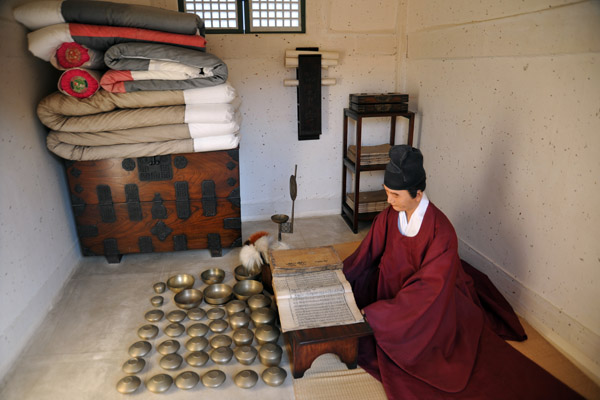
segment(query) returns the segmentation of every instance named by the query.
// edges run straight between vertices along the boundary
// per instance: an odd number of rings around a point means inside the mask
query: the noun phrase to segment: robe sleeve
[[[357,305],[361,309],[376,300],[377,292],[377,284],[379,273],[379,263],[385,247],[385,243],[388,215],[391,208],[388,208],[376,216],[368,233],[354,253],[347,257],[343,263],[343,271],[347,280],[351,284]]]
[[[405,281],[394,298],[376,301],[364,308],[367,321],[373,329],[378,351],[382,351],[398,366],[410,374],[439,389],[449,392],[458,392],[466,386],[475,362],[479,338],[483,325],[483,317],[478,307],[473,303],[468,295],[457,289],[456,282],[460,260],[458,256],[456,235],[448,220],[447,225],[436,223],[433,238],[424,255],[421,265],[414,266],[417,271]],[[395,251],[387,248],[384,262],[394,262],[394,256],[387,258],[387,251]]]

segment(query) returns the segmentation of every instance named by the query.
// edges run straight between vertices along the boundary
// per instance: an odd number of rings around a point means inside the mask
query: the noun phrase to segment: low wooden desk
[[[357,367],[358,350],[358,341],[359,337],[371,335],[373,333],[369,325],[365,322],[361,323],[337,326],[307,329],[285,332],[284,336],[290,360],[292,374],[294,378],[301,378],[307,369],[309,369],[316,358],[323,354],[330,353],[338,355],[341,361],[345,363],[349,369],[353,369]]]
[[[301,378],[307,369],[309,369],[316,358],[323,354],[330,353],[336,354],[351,370],[357,367],[358,347],[358,339],[363,336],[367,336],[373,333],[369,325],[364,322],[355,324],[299,330],[286,332],[284,334],[292,372],[294,378]],[[332,245],[342,260],[351,254],[361,242],[359,241]],[[272,294],[272,278],[269,266],[263,269],[262,281],[267,289]]]

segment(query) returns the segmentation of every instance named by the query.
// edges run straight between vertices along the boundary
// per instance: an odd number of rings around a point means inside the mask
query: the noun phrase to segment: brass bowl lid
[[[151,304],[156,307],[158,307],[162,306],[164,301],[164,297],[162,296],[160,296],[156,295],[158,296],[153,296],[150,300]]]
[[[203,292],[197,289],[189,288],[181,291],[174,296],[174,301],[177,307],[184,309],[189,309],[196,308],[202,303],[203,297]]]
[[[232,337],[233,340],[237,346],[247,345],[251,345],[253,341],[254,337],[253,331],[247,328],[239,328],[234,331]]]
[[[200,367],[205,365],[209,358],[208,354],[204,351],[193,351],[186,356],[186,362],[191,366],[196,367]]]
[[[276,366],[280,363],[282,355],[282,351],[281,347],[273,343],[266,343],[259,348],[258,355],[259,359],[261,363],[267,366]]]
[[[169,339],[164,341],[157,346],[157,350],[160,354],[165,355],[176,353],[180,348],[180,343],[176,340]]]
[[[140,378],[136,376],[126,376],[119,380],[116,385],[117,391],[123,394],[130,394],[136,391],[139,386],[140,386],[141,382]]]
[[[239,300],[235,299],[237,300],[232,300],[228,302],[225,306],[226,312],[227,310],[228,315],[231,315],[236,313],[245,311],[246,307],[246,303],[243,301]]]
[[[282,384],[285,380],[287,376],[287,372],[284,369],[277,366],[273,366],[265,369],[262,373],[262,378],[265,383],[270,386],[278,386]]]
[[[145,319],[150,322],[159,322],[164,316],[164,312],[161,310],[155,309],[145,313]]]
[[[135,357],[128,360],[123,364],[122,368],[123,372],[124,372],[128,374],[134,374],[138,373],[142,371],[146,364],[145,360],[141,357]]]
[[[263,284],[255,280],[244,280],[236,283],[233,287],[233,292],[237,299],[244,301],[248,299],[253,295],[262,293],[263,289]]]
[[[205,350],[208,345],[208,341],[209,340],[204,337],[193,337],[187,341],[185,345],[186,349],[193,352]]]
[[[263,294],[255,294],[248,298],[247,302],[250,309],[253,311],[256,309],[264,307],[269,307],[271,304],[271,298]]]
[[[197,321],[201,320],[205,318],[206,318],[206,313],[204,309],[200,308],[192,308],[187,311],[187,315],[190,320]]]
[[[175,293],[177,293],[185,289],[192,288],[196,279],[192,275],[183,273],[185,274],[179,274],[172,276],[168,279],[166,284],[169,289]]]
[[[130,346],[128,352],[131,357],[142,357],[148,354],[152,348],[152,345],[147,341],[138,341],[136,342]]]
[[[192,371],[184,371],[177,376],[174,381],[176,386],[180,389],[184,390],[188,390],[193,388],[196,386],[200,379],[199,375]]]
[[[174,337],[178,337],[182,335],[185,331],[185,327],[181,324],[177,323],[171,323],[164,328],[164,331],[167,336]]]
[[[258,380],[258,374],[252,370],[247,369],[241,371],[234,376],[234,382],[238,387],[247,389],[255,386]]]
[[[190,337],[201,337],[206,335],[207,334],[209,329],[207,325],[203,323],[194,323],[187,328],[187,332]]]
[[[146,381],[146,386],[151,392],[156,393],[160,393],[164,392],[169,389],[173,382],[173,380],[171,376],[167,374],[157,374]]]
[[[209,325],[210,330],[215,333],[221,333],[226,331],[229,326],[229,325],[225,320],[221,319],[217,319],[217,320],[212,321]]]
[[[264,308],[259,308],[252,311],[251,315],[251,319],[254,323],[256,327],[265,324],[275,324],[276,314],[274,310],[270,308],[262,307]]]
[[[167,370],[174,370],[180,367],[183,361],[183,359],[179,354],[175,353],[171,354],[168,354],[162,357],[159,362],[160,367]]]
[[[255,280],[259,278],[261,274],[259,273],[255,275],[250,275],[247,270],[243,265],[238,265],[234,270],[234,275],[236,280],[238,281],[249,280],[247,279]]]
[[[157,326],[150,324],[146,324],[139,328],[137,334],[138,332],[138,336],[142,339],[152,339],[157,336],[159,331]]]
[[[224,281],[225,275],[225,271],[219,268],[211,268],[203,271],[200,275],[203,282],[208,285],[213,284],[220,283]]]
[[[227,335],[220,334],[212,337],[211,341],[210,339],[210,344],[213,349],[220,347],[227,347],[231,346],[232,342],[232,339]]]
[[[160,294],[164,293],[166,288],[166,284],[163,282],[158,282],[153,285],[153,289],[155,293]]]
[[[232,358],[233,356],[233,351],[230,347],[222,346],[223,347],[218,347],[213,349],[210,354],[210,357],[212,361],[218,364],[225,364],[229,362]]]
[[[233,292],[231,286],[221,283],[216,284],[212,284],[208,286],[204,289],[204,293],[205,301],[209,304],[218,305],[227,303],[231,299]]]
[[[206,314],[207,318],[213,320],[224,318],[225,314],[225,311],[221,308],[215,307],[210,309],[206,312]]]
[[[245,328],[249,326],[250,319],[249,315],[244,312],[238,312],[233,314],[232,314],[229,319],[230,320],[230,324],[233,329]]]
[[[219,370],[215,369],[209,371],[202,376],[201,380],[204,386],[208,387],[215,388],[221,385],[225,381],[226,377],[225,373]]]
[[[249,365],[253,363],[256,357],[258,352],[253,346],[247,345],[243,345],[235,348],[234,353],[235,358],[242,364]]]
[[[272,343],[276,343],[280,335],[279,329],[271,325],[262,325],[255,329],[255,336],[259,344]]]
[[[182,310],[175,310],[168,312],[165,318],[171,322],[176,323],[183,321],[187,316],[186,312]]]

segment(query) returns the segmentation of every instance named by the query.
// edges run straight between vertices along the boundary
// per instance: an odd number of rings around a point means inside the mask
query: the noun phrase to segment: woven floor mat
[[[293,383],[295,396],[296,400],[362,400],[366,399],[373,400],[387,400],[382,384],[361,368],[349,369],[339,360],[338,356],[331,354],[324,354],[316,359],[313,363],[311,368],[305,372],[303,378],[294,380]]]

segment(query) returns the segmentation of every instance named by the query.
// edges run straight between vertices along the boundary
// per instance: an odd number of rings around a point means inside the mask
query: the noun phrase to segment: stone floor
[[[56,305],[48,314],[9,375],[5,386],[0,389],[0,398],[4,400],[43,400],[149,398],[160,395],[153,394],[142,384],[133,395],[123,395],[117,392],[115,384],[125,375],[120,368],[129,358],[128,347],[139,339],[136,332],[145,323],[144,314],[153,308],[148,300],[154,295],[152,285],[156,282],[165,281],[175,273],[192,273],[196,278],[196,289],[205,286],[199,278],[200,272],[211,267],[219,267],[226,271],[225,283],[234,284],[233,270],[239,263],[239,248],[224,250],[222,258],[212,258],[207,250],[201,250],[171,253],[125,255],[120,264],[108,264],[103,257],[85,258],[65,287]],[[200,376],[211,369],[220,369],[228,375],[225,383],[217,388],[206,388],[201,383],[187,392],[173,386],[164,394],[173,399],[199,398],[281,400],[294,398],[293,387],[286,351],[280,365],[287,370],[288,376],[283,385],[275,388],[268,386],[261,380],[251,389],[239,389],[232,380],[235,374],[244,369],[253,369],[259,374],[266,368],[257,360],[249,366],[240,365],[235,359],[224,365],[218,365],[209,360],[204,367],[190,367],[185,363],[177,370],[169,374],[174,377],[185,370],[195,370]],[[360,240],[366,232],[368,225],[361,225],[359,233],[355,235],[339,215],[295,220],[293,234],[283,234],[282,241],[294,248],[319,246]],[[150,354],[145,357],[148,364],[138,375],[143,382],[156,374],[166,372],[157,365],[161,355],[153,348],[168,338],[161,330],[158,337],[149,341],[154,345]],[[277,240],[277,225],[269,221],[243,223],[243,240],[256,231],[266,230]],[[165,304],[161,307],[165,313],[176,308],[171,297],[165,294]],[[188,353],[183,346],[188,337],[184,334],[179,339],[182,345],[180,355],[184,356]],[[164,319],[156,324],[161,328],[169,323]],[[202,307],[207,310],[212,307],[204,303]],[[231,327],[226,333],[231,334]]]

